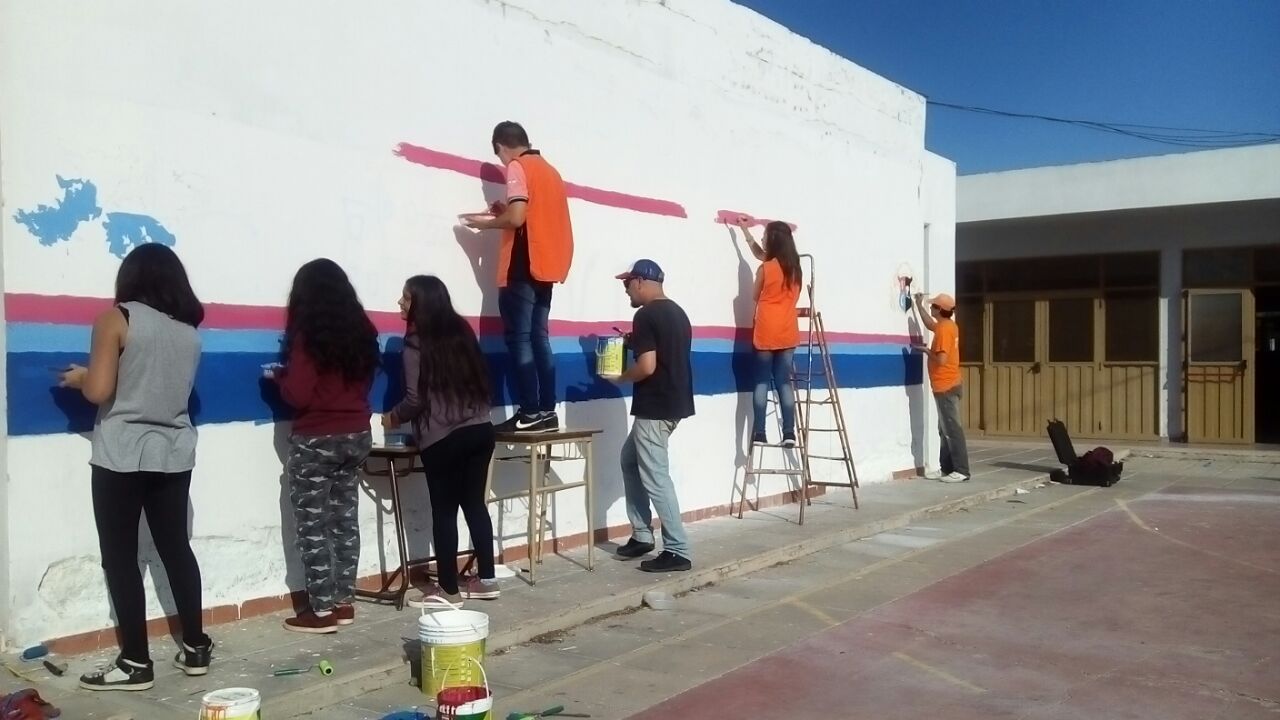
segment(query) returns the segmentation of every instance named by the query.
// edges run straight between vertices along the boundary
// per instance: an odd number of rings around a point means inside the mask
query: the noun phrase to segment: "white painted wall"
[[[497,314],[492,295],[478,283],[454,233],[455,214],[480,207],[478,180],[413,165],[392,155],[397,142],[409,142],[477,159],[489,159],[488,134],[497,120],[517,119],[570,181],[674,200],[688,208],[687,221],[573,202],[578,246],[572,277],[557,293],[552,318],[591,321],[626,319],[632,314],[613,275],[637,256],[654,257],[667,268],[669,294],[684,305],[695,325],[749,325],[750,307],[739,302],[741,268],[728,231],[709,222],[719,208],[796,221],[803,250],[817,254],[820,303],[830,331],[903,334],[909,330],[889,287],[900,262],[924,267],[923,226],[930,224],[930,274],[935,287],[950,285],[953,165],[923,151],[924,100],[729,2],[705,0],[390,2],[367,7],[335,2],[119,3],[91,6],[65,0],[20,0],[0,5],[0,137],[5,291],[46,295],[109,296],[117,263],[89,225],[54,247],[39,246],[11,216],[56,196],[55,175],[93,178],[102,207],[140,211],[164,221],[203,301],[280,306],[295,266],[322,254],[342,262],[370,309],[391,311],[406,274],[429,271],[444,277],[465,314]],[[18,644],[110,626],[89,500],[86,438],[67,434],[10,438],[8,517],[11,537],[41,537],[11,559],[8,628]],[[279,443],[286,428],[244,422],[202,427],[193,491],[193,541],[204,572],[207,605],[236,603],[301,587],[287,563],[293,538],[282,520]],[[698,415],[681,426],[672,442],[673,466],[685,510],[724,504],[737,471],[747,396],[698,397]],[[871,483],[916,465],[921,433],[935,425],[912,413],[920,388],[898,386],[843,393],[861,479]],[[596,401],[562,408],[569,425],[599,425],[600,525],[625,522],[615,457],[628,421],[622,402]],[[379,547],[393,556],[391,530],[370,498],[362,500],[363,574],[379,567]],[[424,552],[426,498],[419,484],[408,483],[415,547]],[[572,492],[561,494],[560,535],[586,529]],[[510,535],[522,532],[524,511],[515,506],[502,520]],[[45,517],[28,507],[56,508],[59,533],[44,531]],[[765,496],[785,489],[780,480],[763,485]],[[151,614],[173,609],[152,599]]]
[[[11,564],[10,559],[9,517],[11,505],[9,498],[10,476],[8,470],[8,410],[7,393],[0,394],[0,652],[5,651],[9,643],[11,606],[10,577]],[[7,377],[7,333],[0,332],[0,377]],[[5,316],[4,295],[4,253],[0,251],[0,327],[4,325]],[[0,179],[3,179],[5,127],[0,117]],[[0,217],[5,216],[4,185],[0,180]],[[0,221],[0,250],[4,244],[6,224]],[[0,98],[5,96],[5,85],[0,81]],[[0,22],[4,21],[4,11],[0,8]]]

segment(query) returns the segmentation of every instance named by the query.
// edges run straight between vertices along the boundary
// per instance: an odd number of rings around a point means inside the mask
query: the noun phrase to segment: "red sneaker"
[[[334,609],[334,614],[337,619],[338,626],[346,626],[354,624],[355,618],[355,610],[353,604],[337,604]]]
[[[336,633],[338,628],[338,619],[336,613],[331,613],[323,617],[317,616],[312,610],[306,610],[291,618],[285,619],[284,628],[291,631],[314,634],[327,634]]]
[[[494,600],[500,597],[500,589],[495,579],[486,582],[477,577],[471,577],[464,580],[460,585],[460,595],[465,599],[488,600]]]

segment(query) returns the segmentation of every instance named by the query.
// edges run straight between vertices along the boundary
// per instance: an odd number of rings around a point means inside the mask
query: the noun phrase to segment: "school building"
[[[1269,145],[964,176],[957,180],[957,287],[969,433],[976,436],[1043,436],[1047,418],[1063,419],[1075,437],[1201,443],[1280,443],[1280,168],[1280,145]]]

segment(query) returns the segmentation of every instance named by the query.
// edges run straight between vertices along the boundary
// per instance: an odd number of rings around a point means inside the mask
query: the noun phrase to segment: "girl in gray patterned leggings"
[[[369,394],[379,359],[377,334],[345,272],[329,259],[318,259],[301,266],[295,278],[288,302],[284,367],[273,372],[285,402],[295,410],[286,472],[297,525],[297,548],[304,568],[309,607],[284,622],[287,630],[308,633],[332,633],[354,622],[353,596],[360,549],[358,509],[358,472],[371,450]]]

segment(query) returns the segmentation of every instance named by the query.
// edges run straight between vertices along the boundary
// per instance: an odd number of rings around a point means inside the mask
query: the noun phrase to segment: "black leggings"
[[[199,566],[190,546],[187,525],[191,471],[169,474],[150,472],[120,473],[92,466],[92,499],[107,587],[116,614],[123,658],[139,663],[149,663],[145,592],[138,564],[139,515],[145,512],[152,538],[167,575],[182,627],[184,643],[195,648],[205,646],[209,641],[202,628],[202,592]]]
[[[447,593],[458,593],[458,546],[457,515],[460,507],[467,523],[481,578],[490,579],[495,577],[493,549],[493,531],[485,496],[488,467],[496,446],[493,424],[487,423],[460,428],[423,450],[421,454],[430,496],[434,545],[440,587]]]

